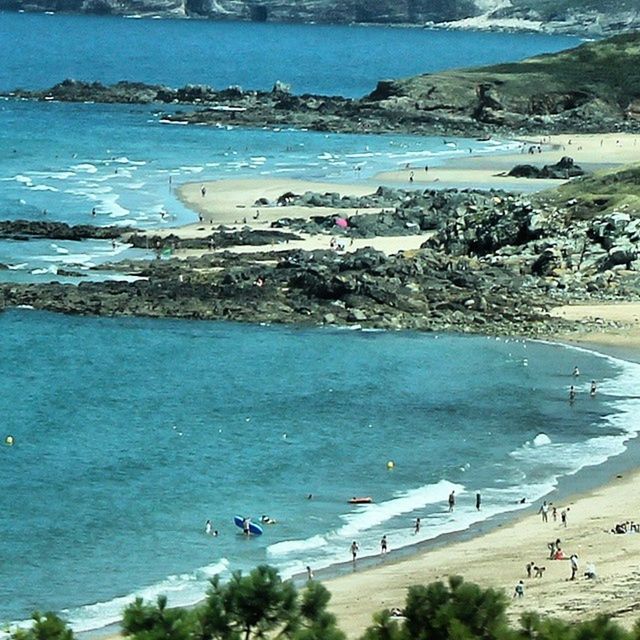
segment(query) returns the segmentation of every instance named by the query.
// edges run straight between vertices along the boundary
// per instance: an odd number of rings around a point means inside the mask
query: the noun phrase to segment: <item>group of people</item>
[[[640,523],[636,523],[633,521],[628,521],[621,523],[617,523],[611,530],[611,532],[617,534],[636,533],[640,533]]]
[[[574,402],[577,396],[577,391],[575,385],[571,385],[569,391],[569,400],[572,404]],[[597,385],[595,380],[591,380],[590,388],[589,393],[592,398],[596,396],[597,390]],[[580,377],[580,371],[578,366],[576,365],[573,370],[572,374],[574,378]]]
[[[546,569],[546,567],[537,564],[532,561],[525,565],[526,577],[530,579],[542,578]],[[560,547],[560,540],[548,543],[550,550],[550,559],[568,559],[564,555]],[[569,580],[575,580],[579,570],[579,559],[577,554],[573,553],[568,557],[571,572]],[[597,575],[594,563],[587,563],[585,570],[584,577],[588,579],[595,579]],[[519,580],[515,587],[514,591],[513,598],[520,598],[524,596],[525,585],[524,580]]]
[[[212,520],[207,519],[205,523],[205,534],[215,537],[219,536],[219,531],[213,528]],[[242,521],[242,526],[243,534],[247,536],[251,535],[251,517],[245,517]],[[263,514],[260,519],[261,524],[276,524],[277,520],[265,514]]]
[[[541,516],[543,522],[548,522],[548,518],[549,510],[551,510],[553,522],[557,521],[558,514],[558,510],[556,506],[551,503],[549,503],[545,500],[540,507],[538,512]],[[568,511],[570,511],[570,507],[567,507],[561,510],[560,515],[562,525],[566,528],[567,524]]]

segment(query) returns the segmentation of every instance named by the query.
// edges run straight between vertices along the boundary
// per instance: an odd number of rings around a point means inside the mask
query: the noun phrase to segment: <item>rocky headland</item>
[[[640,165],[628,168],[576,179],[551,192],[528,197],[498,191],[414,190],[381,188],[369,196],[337,196],[331,193],[283,194],[282,211],[289,205],[362,207],[363,212],[345,217],[346,226],[335,224],[341,214],[300,219],[283,216],[271,224],[274,229],[262,231],[261,241],[279,242],[279,250],[238,253],[228,250],[235,242],[250,243],[250,229],[236,230],[218,228],[198,238],[124,233],[121,240],[157,248],[159,257],[164,247],[199,249],[199,253],[171,259],[125,262],[102,267],[138,277],[134,282],[85,282],[79,285],[52,284],[0,284],[0,308],[22,305],[73,314],[130,315],[391,328],[540,336],[575,329],[577,324],[547,315],[550,307],[576,301],[640,299]],[[406,234],[427,234],[421,249],[390,255],[368,248],[344,252],[351,238]],[[286,246],[301,233],[336,237],[338,249],[305,251]],[[365,209],[376,206],[383,209],[371,214]]]
[[[486,136],[498,133],[505,134],[640,131],[640,31],[597,42],[592,42],[555,54],[538,56],[521,62],[428,74],[401,80],[380,81],[373,92],[359,99],[329,96],[291,94],[286,85],[278,82],[270,92],[248,91],[238,87],[216,90],[207,86],[191,85],[178,89],[123,81],[111,86],[67,80],[46,90],[30,91],[17,89],[6,96],[15,99],[178,105],[192,105],[196,110],[185,112],[174,106],[159,116],[163,121],[221,126],[272,127],[288,126],[321,131]]]
[[[303,22],[345,24],[396,24],[425,26],[440,25],[450,28],[525,31],[585,34],[593,36],[611,35],[640,27],[640,0],[510,0],[408,0],[401,2],[390,0],[262,0],[255,1],[242,0],[0,0],[0,10],[64,12],[109,15],[199,18],[218,20],[238,20],[258,22]]]

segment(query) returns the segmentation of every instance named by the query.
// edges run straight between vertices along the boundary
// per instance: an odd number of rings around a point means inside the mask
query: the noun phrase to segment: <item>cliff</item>
[[[413,24],[419,25],[438,24],[453,28],[527,30],[605,35],[640,28],[640,0],[0,0],[0,10],[49,11],[99,14],[205,18],[219,20],[233,20],[286,22]]]
[[[473,0],[242,0],[0,0],[0,9],[38,11],[76,12],[121,15],[153,15],[199,17],[219,19],[284,22],[364,23],[422,23],[455,20],[480,13]]]

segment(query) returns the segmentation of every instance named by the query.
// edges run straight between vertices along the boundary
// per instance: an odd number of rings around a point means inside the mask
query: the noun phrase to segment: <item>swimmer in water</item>
[[[592,380],[591,383],[590,392],[590,396],[593,397],[597,394],[596,393],[597,389],[595,380]]]

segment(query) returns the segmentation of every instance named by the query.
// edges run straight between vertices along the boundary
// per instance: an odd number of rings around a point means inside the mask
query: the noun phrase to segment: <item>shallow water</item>
[[[542,343],[400,333],[294,329],[202,322],[70,318],[29,311],[14,311],[0,316],[4,430],[17,444],[0,449],[1,508],[7,543],[0,551],[0,619],[25,619],[33,608],[65,610],[78,629],[99,627],[118,618],[127,595],[166,593],[174,605],[198,601],[211,575],[268,562],[287,575],[347,560],[349,543],[357,538],[364,555],[376,554],[381,534],[387,534],[392,551],[518,508],[518,499],[535,500],[550,491],[561,477],[620,453],[629,434],[629,413],[638,411],[638,400],[624,400],[623,380],[636,379],[638,366]],[[279,521],[258,538],[246,540],[232,522],[235,514],[259,519],[265,512]],[[583,371],[578,401],[571,407],[566,398],[574,363]],[[353,507],[346,503],[354,495],[373,496],[375,504]],[[210,517],[221,534],[216,538],[204,536],[204,521]],[[446,498],[452,489],[459,495],[455,514],[446,511]],[[602,380],[597,398],[587,397],[590,377]],[[423,519],[419,536],[412,535],[415,517]],[[475,511],[475,492],[483,495],[482,511]]]

